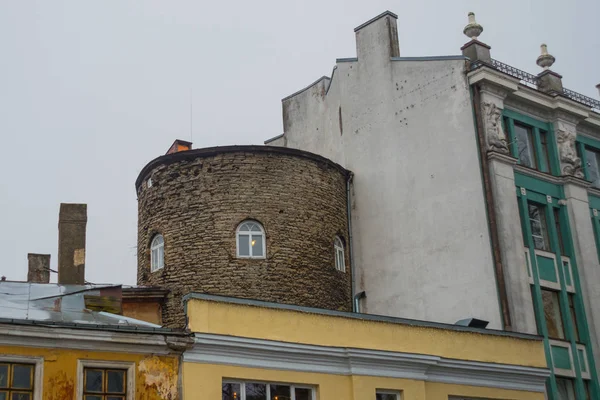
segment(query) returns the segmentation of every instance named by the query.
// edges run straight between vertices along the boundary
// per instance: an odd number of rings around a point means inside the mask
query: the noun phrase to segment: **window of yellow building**
[[[0,400],[32,400],[34,397],[34,373],[35,365],[31,364],[4,363],[0,363]]]
[[[302,385],[275,383],[253,382],[224,381],[222,384],[222,400],[315,400],[313,388]]]

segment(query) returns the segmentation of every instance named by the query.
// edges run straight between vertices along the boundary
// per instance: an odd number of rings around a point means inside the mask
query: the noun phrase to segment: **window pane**
[[[572,294],[569,294],[569,305],[571,320],[574,328],[575,338],[575,339],[578,343],[580,340],[577,323],[574,304],[574,299]]]
[[[600,175],[598,159],[598,153],[587,148],[585,149],[586,156],[586,166],[588,174],[589,180],[592,181],[593,186],[598,187],[600,186]]]
[[[257,223],[251,223],[250,226],[250,230],[254,232],[261,232],[261,230]]]
[[[533,204],[529,204],[528,207],[530,224],[531,228],[533,242],[536,249],[545,250],[549,250],[546,220],[544,210],[542,207]]]
[[[0,400],[8,400],[8,393],[7,391],[4,391],[0,392]]]
[[[271,400],[290,400],[291,398],[291,394],[290,387],[286,385],[275,385],[271,384],[270,387],[270,392]]]
[[[107,374],[107,393],[125,393],[125,371],[120,371],[110,370],[106,372]]]
[[[542,297],[544,310],[544,314],[549,335],[551,338],[564,339],[564,333],[560,309],[558,294],[559,293],[542,289]]]
[[[31,389],[32,381],[31,383],[32,378],[32,374],[33,366],[29,365],[13,365],[13,371],[12,388],[27,389]]]
[[[11,400],[31,400],[31,394],[29,393],[20,393],[14,392],[13,391]]]
[[[239,400],[240,398],[240,384],[234,383],[223,383],[222,386],[222,400]]]
[[[518,154],[518,158],[521,164],[530,167],[535,167],[533,156],[533,148],[531,138],[531,129],[525,127],[517,124],[515,124],[514,126],[515,138],[516,143],[517,141]]]
[[[123,396],[108,396],[107,395],[106,400],[125,400],[125,397]]]
[[[246,400],[266,400],[266,384],[250,383],[246,383],[245,386],[246,396]]]
[[[261,257],[264,255],[263,252],[263,239],[262,234],[260,235],[252,235],[252,239],[251,243],[252,247],[252,255],[257,257]]]
[[[396,394],[388,393],[377,393],[376,396],[376,400],[397,400],[397,396]]]
[[[103,388],[103,371],[101,370],[85,369],[85,392],[102,392]]]
[[[296,388],[295,391],[295,399],[298,400],[312,400],[312,393],[311,389],[303,388]]]
[[[102,397],[101,396],[93,395],[86,395],[85,398],[85,400],[102,400]]]
[[[241,256],[250,256],[249,239],[249,235],[244,235],[240,234],[238,237],[238,254]]]
[[[549,161],[550,159],[549,154],[547,137],[547,133],[543,131],[539,131],[541,146],[541,150],[542,154],[540,156],[539,154],[539,159],[543,162],[546,167],[545,172],[549,172],[550,170],[550,165]],[[537,167],[541,170],[541,164]]]
[[[569,379],[558,378],[556,379],[558,390],[558,400],[576,400],[574,392],[573,381]]]
[[[7,364],[0,364],[0,387],[4,388],[8,387],[8,370],[9,368]]]

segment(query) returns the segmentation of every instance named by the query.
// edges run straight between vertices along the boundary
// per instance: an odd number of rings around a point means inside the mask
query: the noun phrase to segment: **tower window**
[[[337,236],[336,236],[334,241],[335,261],[335,265],[336,269],[340,271],[345,272],[346,268],[345,267],[345,263],[344,248],[342,240]]]
[[[244,221],[238,226],[237,233],[237,257],[242,258],[265,258],[266,251],[265,244],[265,235],[263,227],[258,222],[252,221]]]
[[[151,272],[154,272],[164,267],[164,239],[162,235],[158,234],[153,239],[151,243]]]

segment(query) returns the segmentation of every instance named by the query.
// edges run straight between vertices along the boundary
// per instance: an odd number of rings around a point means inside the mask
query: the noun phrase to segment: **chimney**
[[[28,269],[27,282],[32,283],[40,283],[45,284],[49,283],[50,277],[50,254],[38,254],[28,253]]]
[[[400,57],[397,27],[397,15],[389,11],[385,12],[355,28],[357,55],[358,59],[369,59],[374,57],[381,58],[388,61],[391,57]]]
[[[85,248],[86,238],[87,208],[87,204],[71,204],[61,203],[59,215],[58,277],[58,284],[70,284],[85,285]]]
[[[600,84],[599,84],[597,85],[596,86],[597,90],[598,88],[599,95],[600,97]]]
[[[185,141],[177,139],[173,143],[169,149],[166,154],[167,155],[183,151],[187,151],[192,149],[192,143],[190,142]]]

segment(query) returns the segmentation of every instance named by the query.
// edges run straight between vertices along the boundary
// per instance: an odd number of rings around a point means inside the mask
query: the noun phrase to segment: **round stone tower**
[[[171,290],[163,309],[163,324],[172,328],[185,325],[182,297],[191,292],[195,292],[346,311],[352,311],[351,272],[349,259],[346,184],[349,172],[326,158],[300,150],[269,146],[228,146],[181,151],[175,150],[153,160],[144,167],[136,181],[138,200],[138,285],[159,286]]]

